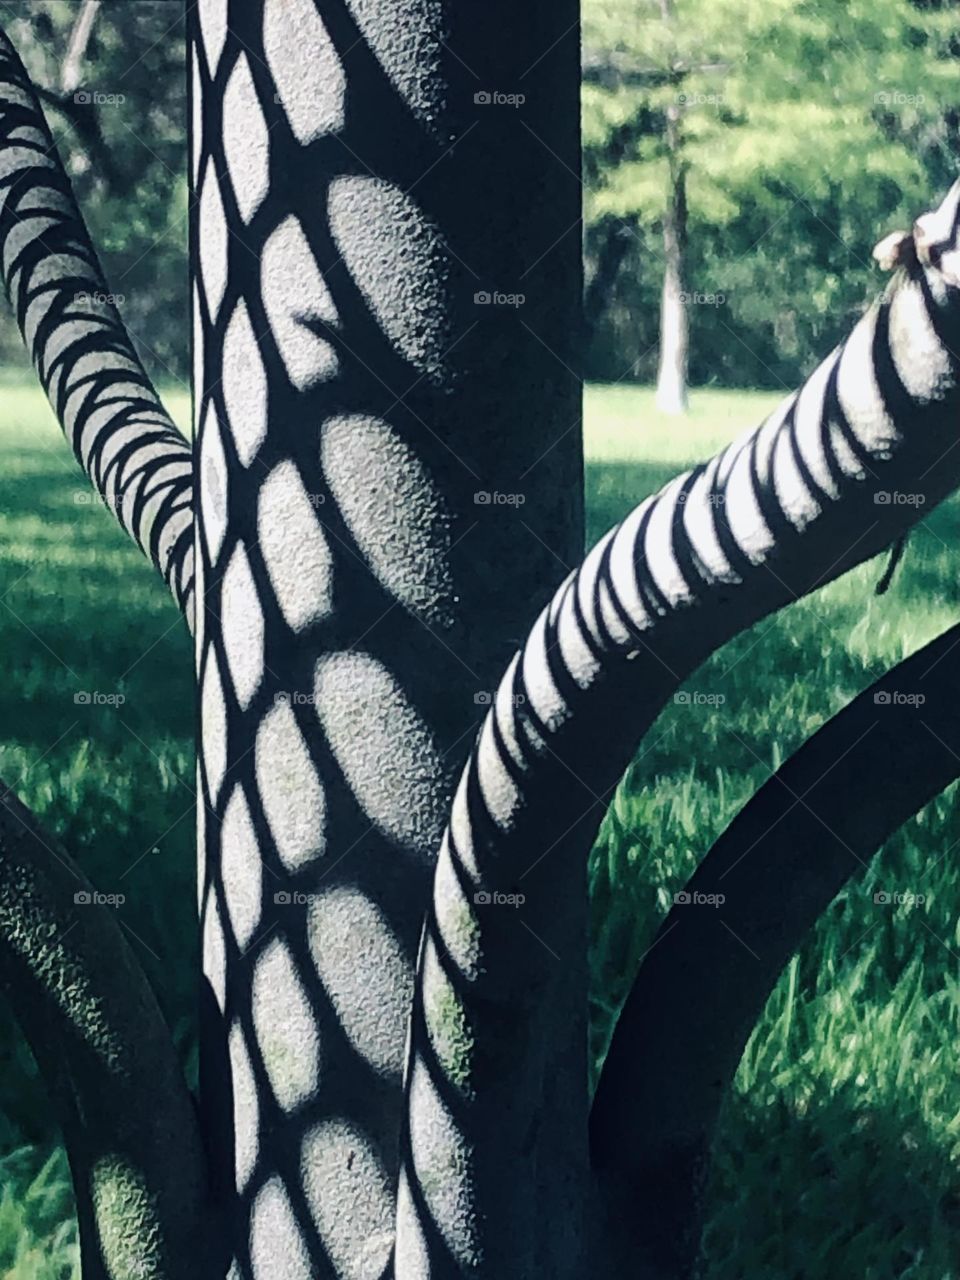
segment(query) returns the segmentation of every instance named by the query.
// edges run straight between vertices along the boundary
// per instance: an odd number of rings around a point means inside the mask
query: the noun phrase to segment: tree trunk
[[[403,1054],[417,942],[454,778],[494,682],[549,583],[582,552],[579,378],[580,243],[569,233],[579,213],[576,9],[571,0],[516,8],[506,0],[476,10],[433,0],[323,7],[323,24],[312,0],[206,1],[191,18],[193,56],[197,386],[200,736],[200,904],[204,942],[201,1100],[234,1277],[379,1277],[393,1245]],[[586,1101],[565,1096],[583,1081],[585,981],[581,965],[570,976],[570,1048],[557,1060],[557,1103],[584,1134]]]
[[[687,384],[689,329],[685,272],[687,228],[686,169],[680,153],[680,106],[675,102],[667,108],[666,140],[670,184],[663,226],[664,274],[661,304],[660,348],[656,398],[656,405],[660,412],[671,415],[681,415],[687,412]]]
[[[34,1053],[61,1126],[69,1157],[76,1200],[83,1280],[206,1280],[209,1274],[204,1203],[205,1183],[199,1127],[173,1043],[148,983],[115,916],[115,907],[104,902],[49,832],[45,832],[19,800],[0,781],[0,985]]]
[[[960,388],[960,296],[949,274],[960,196],[957,182],[936,217],[948,230],[937,265],[899,274],[847,339],[764,424],[647,500],[604,537],[559,589],[507,670],[457,789],[435,876],[432,904],[420,957],[407,1077],[408,1141],[404,1149],[402,1243],[434,1258],[436,1275],[446,1275],[444,1248],[456,1252],[461,1272],[485,1280],[504,1275],[511,1246],[521,1275],[540,1274],[525,1229],[536,1212],[543,1084],[550,1079],[547,1056],[574,955],[565,911],[575,868],[582,867],[608,798],[640,739],[673,691],[710,653],[742,630],[881,550],[960,484],[960,460],[954,447]],[[604,1225],[583,1238],[614,1237],[613,1254],[638,1262],[622,1200],[601,1183]],[[627,1266],[604,1257],[599,1270],[614,1275]]]

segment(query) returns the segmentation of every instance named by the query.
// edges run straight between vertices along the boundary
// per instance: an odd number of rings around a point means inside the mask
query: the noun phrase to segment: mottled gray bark
[[[8,789],[0,783],[0,986],[34,1051],[63,1132],[72,1170],[80,1230],[83,1280],[209,1280],[203,1200],[205,1190],[199,1128],[170,1036],[149,986],[115,918],[115,908],[103,902],[73,862]]]
[[[600,542],[556,594],[508,669],[459,785],[442,846],[420,960],[407,1080],[409,1138],[402,1174],[400,1241],[401,1280],[421,1274],[501,1277],[517,1257],[517,1275],[537,1273],[532,1227],[536,1210],[538,1093],[547,1081],[548,1026],[567,996],[566,907],[572,869],[581,866],[611,789],[667,697],[715,649],[748,626],[880,551],[960,483],[960,452],[955,448],[960,391],[960,274],[957,270],[958,182],[933,218],[938,249],[898,276],[845,342],[763,425],[643,503]],[[623,1227],[621,1198],[603,1224],[612,1234]],[[497,1163],[504,1128],[510,1137],[510,1163]]]
[[[202,1044],[203,1109],[237,1277],[377,1277],[391,1257],[402,1101],[401,1076],[417,942],[455,774],[497,676],[549,586],[582,552],[578,355],[580,272],[576,7],[567,0],[516,7],[502,0],[477,8],[429,0],[388,3],[206,0],[192,17],[199,486],[198,557],[206,606],[197,616],[202,751],[201,906],[207,993]],[[549,1141],[586,1148],[583,954],[571,970],[567,1016],[572,1049],[558,1044],[555,1105],[567,1113]],[[570,882],[571,928],[583,931],[582,867]]]

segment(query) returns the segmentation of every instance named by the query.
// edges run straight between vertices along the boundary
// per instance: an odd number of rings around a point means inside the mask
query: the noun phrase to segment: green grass
[[[191,642],[162,585],[104,508],[90,501],[90,487],[72,458],[45,402],[34,385],[14,376],[0,386],[0,638],[4,675],[0,685],[0,775],[63,839],[101,890],[126,895],[120,913],[177,1034],[186,1041],[194,999],[195,929],[193,710]],[[0,1005],[2,1127],[0,1131],[0,1276],[5,1280],[73,1280],[78,1273],[69,1181],[63,1154],[55,1147],[47,1103],[30,1057],[19,1044],[5,1007]],[[127,699],[120,708],[77,704],[74,696],[81,691],[119,693]],[[188,402],[182,395],[170,397],[171,409],[185,422]]]
[[[940,1280],[955,1276],[960,1217],[960,1092],[954,1060],[960,1029],[960,936],[957,862],[940,856],[960,834],[952,797],[941,797],[884,848],[867,874],[839,896],[780,982],[751,1040],[723,1118],[711,1193],[708,1280],[834,1280],[838,1276]],[[177,1032],[186,1042],[194,993],[193,706],[190,642],[160,584],[89,493],[43,401],[29,383],[12,381],[0,390],[0,627],[6,679],[0,685],[0,774],[61,834],[102,889],[127,895],[122,914]],[[889,666],[945,629],[958,616],[955,559],[960,503],[952,502],[931,514],[913,538],[889,595],[873,596],[880,565],[867,565],[729,644],[690,681],[690,687],[726,695],[722,707],[668,706],[620,788],[591,860],[595,1048],[599,1054],[639,956],[648,945],[675,889],[757,786],[829,716]],[[591,541],[661,483],[769,412],[777,395],[695,392],[688,421],[658,418],[648,391],[620,386],[587,392],[587,501]],[[32,1062],[0,1012],[2,1119],[0,1126],[0,1280],[77,1280],[68,1179]],[[878,921],[873,885],[924,892],[925,908],[887,909]],[[124,693],[122,708],[77,705],[78,690]],[[180,395],[170,402],[181,422],[188,411]]]
[[[960,1230],[960,1084],[955,1063],[960,1031],[960,879],[955,858],[942,856],[960,836],[955,788],[935,801],[881,850],[868,871],[838,896],[774,991],[748,1045],[722,1119],[711,1188],[705,1272],[709,1280],[831,1280],[838,1276],[940,1280],[957,1277]],[[598,1058],[638,960],[649,945],[674,893],[750,795],[826,719],[887,669],[957,621],[960,598],[955,560],[960,504],[956,499],[930,514],[913,536],[889,594],[873,595],[883,560],[871,562],[731,642],[709,660],[685,687],[725,695],[719,706],[668,705],[621,785],[591,859],[593,931],[594,1049]],[[769,411],[780,397],[716,392],[695,394],[689,422],[658,418],[649,391],[590,388],[587,399],[587,503],[591,542],[641,497]],[[873,891],[890,887],[926,895],[924,907],[877,908]]]

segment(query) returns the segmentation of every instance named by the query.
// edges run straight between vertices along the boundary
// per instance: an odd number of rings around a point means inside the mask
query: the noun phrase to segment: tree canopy
[[[610,233],[628,236],[629,250],[594,334],[587,375],[610,380],[633,375],[649,380],[654,368],[662,252],[658,234],[669,186],[663,121],[669,104],[681,105],[681,150],[687,174],[693,380],[742,385],[790,385],[843,330],[877,285],[869,250],[885,231],[910,225],[931,190],[945,190],[955,173],[958,154],[956,5],[893,1],[795,4],[788,0],[721,0],[709,5],[680,0],[666,10],[660,0],[587,0],[584,10],[585,81],[583,95],[586,242],[590,274]]]

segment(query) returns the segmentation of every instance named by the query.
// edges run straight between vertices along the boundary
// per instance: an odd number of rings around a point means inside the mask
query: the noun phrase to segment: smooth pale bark
[[[34,88],[6,34],[0,32],[0,259],[5,287],[38,377],[74,453],[103,502],[157,568],[190,623],[193,610],[192,453],[164,409],[132,345],[108,288]]]
[[[682,153],[681,116],[681,94],[666,108],[664,138],[669,184],[663,222],[664,273],[661,300],[659,362],[655,402],[661,413],[681,415],[687,412],[687,380],[689,336],[685,274],[687,229],[686,164]],[[674,18],[674,0],[660,0],[661,19],[669,28]],[[679,84],[682,76],[678,72],[675,83]]]
[[[236,1277],[379,1277],[393,1249],[404,1048],[415,953],[453,782],[494,682],[551,580],[582,553],[582,477],[578,361],[580,287],[577,10],[571,2],[469,6],[427,0],[315,5],[313,0],[203,1],[191,15],[199,497],[197,558],[206,604],[197,625],[201,747],[201,905],[206,993],[202,1035],[202,1108]],[[545,1126],[545,1142],[587,1153],[583,965],[570,983],[566,1040],[556,1037],[553,1111],[565,1121]],[[583,931],[583,868],[570,881],[572,927]]]
[[[0,783],[0,985],[33,1050],[63,1131],[72,1171],[80,1231],[83,1280],[208,1280],[210,1273],[206,1250],[205,1185],[199,1127],[170,1036],[148,983],[115,917],[115,908],[98,902],[96,892],[72,861],[11,792]]]
[[[668,484],[605,537],[555,595],[506,673],[459,785],[434,880],[433,903],[421,951],[407,1080],[410,1147],[403,1171],[417,1222],[407,1229],[433,1260],[431,1274],[501,1277],[511,1245],[521,1250],[538,1168],[534,1154],[538,1088],[546,1077],[546,1025],[564,999],[569,967],[579,959],[566,948],[563,891],[573,867],[582,865],[606,800],[641,737],[671,693],[711,652],[740,631],[881,550],[960,483],[958,363],[960,300],[954,271],[958,183],[938,212],[938,223],[951,229],[938,263],[900,273],[843,344],[771,418],[706,464]],[[507,1129],[513,1141],[510,1181],[492,1155],[490,1135]]]
[[[681,154],[680,125],[681,106],[676,102],[668,105],[665,138],[668,159],[669,187],[663,223],[664,274],[661,301],[659,362],[655,402],[661,413],[681,415],[687,412],[687,384],[689,341],[688,297],[686,291],[685,268],[687,232],[686,167]]]
[[[64,95],[74,94],[82,85],[87,52],[101,7],[101,0],[83,0],[74,22],[65,56],[61,68],[61,89]]]
[[[755,795],[705,857],[686,889],[690,902],[674,905],[649,950],[619,1019],[591,1111],[592,1161],[603,1183],[610,1221],[627,1237],[632,1255],[649,1267],[652,1276],[673,1280],[692,1274],[696,1260],[710,1148],[720,1105],[731,1083],[750,1034],[785,964],[843,885],[864,870],[875,851],[921,807],[960,776],[960,627],[955,627],[892,670],[828,722],[791,757]],[[922,884],[889,888],[922,894]],[[876,903],[877,917],[896,908]]]

